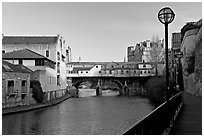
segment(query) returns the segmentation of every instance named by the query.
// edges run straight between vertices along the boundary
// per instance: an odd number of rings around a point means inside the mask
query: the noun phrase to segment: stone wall
[[[182,30],[183,38],[181,46],[181,49],[184,54],[184,56],[182,60],[183,71],[184,77],[184,87],[186,92],[193,94],[197,96],[202,96],[202,20],[199,21],[199,22],[188,24],[184,26]],[[188,27],[189,25],[189,29]]]
[[[30,74],[28,73],[24,73],[6,72],[2,72],[2,107],[4,108],[9,107],[13,107],[19,105],[29,105],[30,101]],[[13,90],[10,90],[8,88],[8,83],[9,81],[13,81]],[[25,89],[23,92],[22,81],[26,81]],[[8,89],[10,92],[11,93],[8,93]],[[24,97],[21,96],[24,95]]]

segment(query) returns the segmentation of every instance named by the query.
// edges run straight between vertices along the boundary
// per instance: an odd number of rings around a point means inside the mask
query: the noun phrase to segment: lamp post
[[[165,7],[161,9],[158,13],[158,18],[161,23],[165,25],[165,52],[166,60],[165,58],[166,62],[166,98],[168,102],[169,99],[169,74],[168,59],[168,24],[170,24],[174,19],[175,15],[172,9],[168,7]]]
[[[183,70],[182,72],[181,58],[183,57],[183,54],[180,50],[176,55],[178,59],[179,63],[178,64],[178,77],[177,81],[178,79],[179,91],[184,91],[183,78],[183,72],[182,74]]]
[[[178,65],[176,61],[178,61],[174,59],[173,62],[173,84],[175,85],[173,85],[176,90],[177,80],[177,69]]]

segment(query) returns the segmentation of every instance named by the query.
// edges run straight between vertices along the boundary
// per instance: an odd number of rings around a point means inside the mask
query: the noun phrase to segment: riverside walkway
[[[184,92],[183,96],[183,100],[184,104],[178,116],[170,133],[170,135],[202,135],[202,99],[201,97],[197,97],[190,94]]]

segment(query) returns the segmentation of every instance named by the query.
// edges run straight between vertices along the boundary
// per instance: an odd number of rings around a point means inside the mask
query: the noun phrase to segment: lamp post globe
[[[158,18],[161,23],[165,25],[165,52],[166,60],[165,58],[166,62],[166,97],[167,101],[168,101],[170,97],[169,90],[169,74],[168,59],[168,24],[169,24],[174,20],[175,16],[175,15],[172,9],[168,7],[165,7],[161,9],[158,13]]]
[[[158,18],[160,22],[164,24],[168,24],[172,22],[174,20],[175,16],[175,15],[172,9],[168,7],[164,7],[166,8],[162,8],[158,13]]]

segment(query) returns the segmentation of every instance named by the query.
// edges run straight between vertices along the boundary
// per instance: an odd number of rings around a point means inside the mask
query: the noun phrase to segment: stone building
[[[153,63],[131,62],[71,62],[66,64],[69,70],[67,72],[67,76],[69,80],[69,77],[79,77],[84,76],[89,77],[96,76],[115,77],[131,77],[150,76],[155,75],[155,70],[152,66]]]
[[[172,34],[172,42],[171,40],[172,44],[171,43],[172,48],[171,46],[172,51],[174,51],[174,54],[180,50],[181,44],[181,33],[179,32],[175,33],[177,32],[173,33]]]
[[[142,60],[143,48],[139,45],[141,44],[136,44],[136,46],[132,46],[128,47],[127,55],[128,57],[127,58],[128,62],[142,62]]]
[[[32,71],[26,67],[22,65],[14,65],[10,63],[3,60],[2,63],[2,106],[3,108],[19,106],[20,105],[29,105],[31,100],[30,95],[30,73],[32,73]]]
[[[197,22],[190,22],[185,25],[181,30],[182,38],[181,49],[184,55],[182,59],[182,63],[184,75],[184,85],[185,91],[199,96],[202,96],[202,19]]]
[[[67,70],[66,63],[70,61],[71,57],[71,49],[66,43],[61,36],[57,35],[58,36],[3,36],[2,43],[2,48],[3,58],[15,64],[22,64],[28,67],[32,70],[34,71],[31,78],[34,79],[39,80],[43,88],[43,92],[46,92],[47,96],[47,100],[51,100],[51,97],[56,96],[56,97],[61,96],[66,92],[67,84],[66,72]],[[5,56],[9,55],[9,57]]]
[[[164,57],[164,49],[163,44],[164,46],[163,42],[165,41],[161,40],[155,41],[145,40],[147,41],[141,42],[138,44],[135,45],[137,46],[132,46],[128,47],[127,53],[128,57],[128,62],[153,62],[157,61],[157,62],[161,61]]]
[[[134,62],[141,63],[141,62],[145,63],[149,63],[153,64],[153,67],[156,73],[154,74],[163,75],[164,63],[164,45],[163,47],[164,40],[160,40],[154,41],[147,40],[143,42],[141,42],[135,46],[132,46],[128,47],[128,62]],[[144,72],[146,72],[145,70]]]

